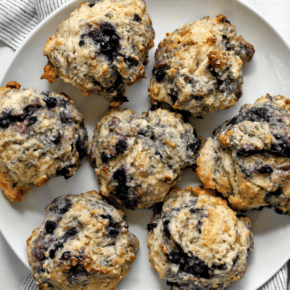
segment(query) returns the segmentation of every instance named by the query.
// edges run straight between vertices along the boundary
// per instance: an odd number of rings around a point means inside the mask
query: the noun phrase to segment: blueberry
[[[4,110],[0,116],[0,127],[4,129],[6,129],[10,126],[11,122],[10,121],[11,111],[7,112],[5,111]]]
[[[140,23],[142,19],[138,14],[135,14],[133,20],[134,21],[139,22]]]
[[[69,273],[68,279],[71,283],[72,282],[77,280],[79,284],[80,281],[87,280],[88,278],[88,273],[84,267],[83,265],[77,265],[75,266],[74,266],[70,269],[68,275]]]
[[[96,3],[91,3],[93,4],[89,4],[90,9],[91,8],[94,7]]]
[[[79,46],[82,47],[84,44],[84,40],[80,40],[79,42]]]
[[[101,158],[103,163],[108,163],[109,158],[107,154],[104,152],[101,153]]]
[[[228,20],[226,19],[222,22],[225,22],[229,24],[230,24],[232,23]]]
[[[213,265],[213,268],[216,269],[224,271],[227,270],[227,265],[225,264],[222,264],[218,265]]]
[[[175,104],[178,99],[178,92],[175,91],[171,89],[170,93],[168,93],[168,94],[171,99],[173,103],[173,106]]]
[[[57,250],[52,249],[51,251],[50,249],[49,255],[50,259],[54,259],[56,251]]]
[[[64,111],[60,112],[60,119],[61,123],[66,124],[71,124],[73,119],[64,112],[62,112]]]
[[[47,107],[50,108],[54,108],[57,104],[57,99],[53,97],[47,97],[49,96],[45,97],[43,98],[45,99],[43,99],[46,104]]]
[[[175,251],[171,251],[168,255],[168,258],[171,263],[179,264],[181,256],[180,258],[180,256],[179,252]]]
[[[227,39],[227,36],[226,35],[222,35],[223,40],[224,39]]]
[[[156,73],[155,75],[157,82],[161,82],[164,78],[166,74],[165,70],[163,69],[159,69]]]
[[[170,234],[171,235],[169,230],[169,226],[170,220],[165,220],[163,223],[163,227],[165,235],[169,238],[170,238]]]
[[[37,117],[29,117],[28,120],[27,126],[31,126],[37,122]]]
[[[255,122],[255,121],[264,122],[269,122],[269,112],[267,108],[260,108],[254,107],[249,110],[246,115],[246,120],[249,120]]]
[[[70,238],[78,234],[78,231],[76,227],[74,227],[70,228],[64,235],[63,237],[66,241],[69,237]]]
[[[81,140],[80,136],[79,136],[76,142],[76,150],[77,150],[79,154],[79,158],[82,160],[87,154],[87,148],[86,143],[82,140]]]
[[[272,173],[273,171],[272,167],[268,165],[264,165],[262,166],[258,169],[259,173],[264,174]]]
[[[151,224],[147,224],[147,229],[150,234],[153,230],[154,229],[157,227],[157,223],[149,223]]]
[[[126,62],[130,68],[134,66],[137,66],[139,64],[138,60],[133,59],[132,57],[128,57],[126,60]]]
[[[237,151],[237,156],[240,157],[248,157],[256,154],[260,151],[256,150],[245,150],[241,149]]]
[[[129,191],[130,187],[128,186],[127,185],[127,176],[126,172],[124,168],[120,168],[116,170],[113,175],[113,180],[117,181],[117,185],[114,192],[127,208],[132,209],[133,209],[137,206],[138,202],[137,198],[134,196],[130,196]]]
[[[70,169],[76,166],[72,165],[69,165],[67,166],[66,166],[58,170],[57,169],[56,175],[58,176],[62,176],[66,179],[68,179],[72,176],[70,172]]]
[[[232,48],[231,47],[229,42],[228,40],[225,44],[225,47],[226,51],[231,51]]]
[[[124,140],[119,140],[116,145],[115,148],[117,154],[123,154],[126,150],[128,146],[126,141]]]
[[[69,260],[69,259],[71,256],[71,252],[70,251],[67,251],[63,252],[63,254],[61,256],[60,260]]]
[[[163,158],[162,154],[156,149],[155,154],[156,156],[160,156],[161,160]]]
[[[60,144],[59,143],[61,142],[61,135],[59,131],[58,134],[58,135],[51,140],[56,146]]]
[[[187,150],[191,151],[196,155],[198,153],[201,143],[202,142],[198,139],[193,143],[192,143],[187,146]]]
[[[52,234],[56,228],[57,224],[55,223],[57,222],[51,221],[50,220],[46,222],[45,225],[45,229],[47,233]]]
[[[210,72],[214,77],[218,77],[220,75],[213,69],[215,68],[211,65],[209,65],[209,67],[208,67]]]
[[[119,233],[120,231],[120,229],[118,227],[118,223],[115,222],[111,216],[107,214],[108,215],[101,215],[101,217],[105,219],[109,219],[110,221],[110,222],[106,230],[106,236],[111,239],[115,239]]]

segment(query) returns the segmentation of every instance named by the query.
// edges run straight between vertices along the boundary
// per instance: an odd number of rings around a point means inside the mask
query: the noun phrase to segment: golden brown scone
[[[132,209],[139,208],[149,208],[155,203],[163,201],[166,195],[181,177],[183,170],[187,167],[194,167],[196,162],[197,152],[200,145],[200,141],[197,137],[194,129],[189,123],[185,123],[181,115],[164,109],[150,110],[141,116],[129,109],[112,109],[104,116],[96,126],[94,135],[89,144],[89,156],[93,167],[100,183],[100,193],[108,199]]]
[[[40,227],[35,229],[27,242],[28,256],[32,274],[38,285],[39,289],[68,290],[114,290],[119,282],[128,274],[139,248],[139,240],[129,232],[128,226],[124,220],[125,213],[108,204],[95,190],[79,195],[69,195],[56,198],[46,208],[45,220]]]
[[[52,92],[44,91],[40,91],[32,88],[20,90],[20,85],[16,82],[11,82],[7,84],[7,87],[0,88],[0,186],[10,201],[20,201],[33,185],[40,186],[44,184],[53,176],[63,176],[67,178],[71,177],[77,170],[81,166],[81,162],[87,151],[87,133],[82,115],[76,109],[73,102],[63,94],[56,94]]]
[[[59,25],[56,34],[50,37],[47,42],[44,49],[44,55],[48,57],[48,63],[45,67],[42,79],[47,79],[50,83],[54,83],[57,77],[62,78],[64,82],[70,83],[79,90],[84,91],[84,95],[89,95],[95,93],[105,96],[113,106],[118,106],[128,100],[125,96],[125,85],[131,85],[139,79],[145,77],[145,66],[148,62],[148,52],[154,45],[154,41],[155,33],[152,27],[152,22],[147,12],[146,3],[142,0],[100,0],[93,4],[85,3],[79,8],[71,13],[70,17]]]
[[[273,97],[268,94],[266,97],[262,97],[256,101],[254,105],[249,104],[242,106],[238,115],[223,124],[215,130],[213,138],[207,138],[204,143],[199,153],[197,164],[197,173],[205,187],[215,189],[222,193],[228,200],[231,206],[240,210],[245,210],[256,209],[265,206],[275,206],[277,213],[288,213],[290,209],[290,113],[290,100],[282,96],[278,95]]]
[[[155,66],[149,88],[149,93],[152,103],[165,102],[169,104],[175,109],[189,111],[194,117],[199,117],[217,110],[227,109],[232,106],[238,101],[242,94],[242,86],[243,82],[242,73],[242,66],[244,61],[251,61],[255,51],[252,45],[246,42],[242,36],[236,37],[235,26],[230,24],[224,15],[219,15],[215,18],[206,17],[200,20],[186,24],[172,33],[167,33],[166,38],[160,42],[155,55]]]
[[[249,218],[245,216],[238,216],[228,205],[226,201],[219,197],[215,196],[214,191],[197,187],[187,187],[182,190],[178,188],[173,189],[167,197],[163,205],[156,208],[154,216],[148,226],[148,236],[149,260],[153,267],[159,274],[161,279],[165,279],[172,290],[209,289],[225,289],[233,282],[243,277],[247,267],[247,258],[253,248],[253,236]]]

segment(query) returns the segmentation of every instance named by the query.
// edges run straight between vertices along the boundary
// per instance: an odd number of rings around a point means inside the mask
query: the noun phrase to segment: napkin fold
[[[23,42],[28,35],[41,21],[58,8],[71,0],[0,0],[0,39],[9,46],[14,49],[17,49],[19,45]],[[289,261],[287,265],[286,263],[277,274],[258,290],[287,290],[289,265]],[[38,290],[38,288],[31,274],[30,274],[23,283],[20,290]]]

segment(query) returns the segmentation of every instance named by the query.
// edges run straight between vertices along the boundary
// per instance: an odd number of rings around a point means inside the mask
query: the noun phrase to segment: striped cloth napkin
[[[21,44],[28,35],[41,21],[58,8],[71,0],[0,0],[0,40],[1,40],[15,50]],[[288,270],[287,264],[285,264],[279,272],[258,290],[287,290]],[[39,290],[31,274],[29,275],[22,284],[20,290]]]

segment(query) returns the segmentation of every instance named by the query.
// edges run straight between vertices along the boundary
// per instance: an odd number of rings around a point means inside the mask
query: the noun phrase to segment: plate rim
[[[22,49],[39,30],[46,25],[53,18],[57,15],[65,10],[70,6],[72,6],[78,2],[80,3],[95,2],[92,0],[88,0],[84,1],[80,0],[71,0],[61,6],[54,11],[44,19],[36,26],[32,30],[27,36],[25,40],[21,44],[15,51],[11,59],[8,63],[4,71],[0,80],[0,87],[7,85],[3,83],[3,82],[15,60],[18,56]],[[290,43],[278,29],[273,25],[273,21],[269,22],[264,15],[249,3],[245,3],[240,0],[230,0],[237,3],[247,9],[251,11],[257,17],[262,20],[264,25],[266,25],[276,34],[279,39],[287,48],[290,52]],[[290,258],[290,251],[289,254],[285,256],[284,261],[280,268],[273,270],[267,279],[258,286],[260,287],[268,282],[276,274],[280,271]],[[0,223],[0,230],[2,235],[9,246],[18,258],[26,268],[30,271],[30,267],[25,263],[20,256],[17,251],[15,251],[8,241],[6,234],[2,231]],[[202,0],[185,0],[188,1],[204,1]],[[146,2],[147,6],[147,0],[143,0]],[[224,2],[228,0],[222,0]],[[2,189],[0,189],[2,195]]]

